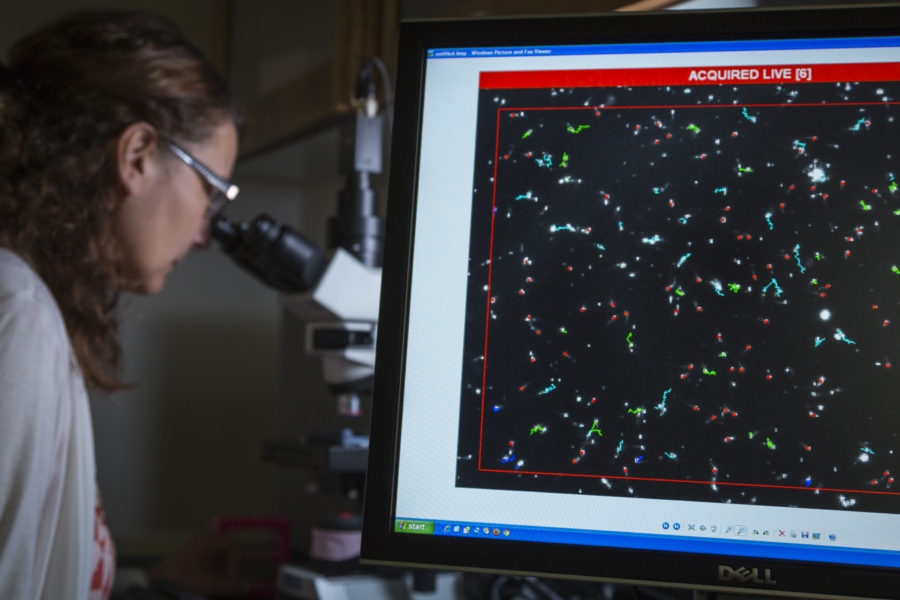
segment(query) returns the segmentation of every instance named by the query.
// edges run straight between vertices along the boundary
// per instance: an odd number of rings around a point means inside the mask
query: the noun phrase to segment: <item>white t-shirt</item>
[[[95,568],[95,534],[98,500],[91,419],[84,380],[74,355],[60,311],[46,285],[26,262],[9,250],[0,248],[0,598],[88,600]]]

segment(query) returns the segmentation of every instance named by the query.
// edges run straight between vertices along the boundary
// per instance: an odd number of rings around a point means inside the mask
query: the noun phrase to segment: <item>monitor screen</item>
[[[900,25],[900,8],[857,7],[810,10],[626,14],[557,19],[406,23],[402,29],[363,554],[367,561],[581,577],[704,588],[849,597],[895,597],[900,585],[900,406]]]

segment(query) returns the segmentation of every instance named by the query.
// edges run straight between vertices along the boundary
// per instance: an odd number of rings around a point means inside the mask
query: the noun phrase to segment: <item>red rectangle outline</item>
[[[770,485],[766,484],[713,481],[702,481],[607,475],[596,475],[580,473],[562,473],[482,468],[486,383],[488,332],[490,318],[491,290],[495,217],[496,213],[497,173],[499,158],[499,140],[501,113],[528,110],[595,110],[652,109],[677,108],[716,108],[793,107],[860,106],[900,105],[900,102],[857,102],[855,103],[831,103],[827,104],[815,103],[720,105],[670,105],[599,107],[574,106],[568,107],[530,107],[498,108],[495,141],[494,166],[491,217],[491,230],[488,266],[487,301],[485,328],[484,362],[481,392],[482,400],[478,460],[478,471],[482,472],[550,476],[661,482],[666,483],[688,483],[692,484],[800,490],[815,492],[857,493],[864,494],[892,496],[900,496],[900,492],[892,492],[880,490],[863,490],[832,488]]]

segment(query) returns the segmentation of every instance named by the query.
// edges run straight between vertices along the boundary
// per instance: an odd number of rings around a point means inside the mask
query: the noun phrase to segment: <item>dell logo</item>
[[[736,581],[743,584],[772,585],[776,585],[776,581],[772,577],[770,569],[765,569],[763,573],[763,579],[759,575],[759,569],[755,568],[749,569],[742,567],[735,569],[726,565],[719,565],[718,576],[719,581],[724,582]]]

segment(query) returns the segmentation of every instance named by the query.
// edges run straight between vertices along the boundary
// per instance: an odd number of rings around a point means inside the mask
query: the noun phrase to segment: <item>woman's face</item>
[[[138,150],[129,155],[124,168],[128,171],[125,177],[126,196],[119,211],[116,226],[117,239],[122,250],[124,287],[130,291],[143,294],[155,294],[162,289],[166,276],[172,268],[182,260],[193,247],[205,247],[209,241],[209,224],[206,212],[210,201],[208,185],[198,173],[167,150],[164,142],[158,137],[142,159]],[[229,121],[216,128],[211,137],[199,144],[183,144],[183,148],[218,175],[226,179],[230,177],[237,153],[237,136],[235,126]],[[123,168],[120,160],[120,177]]]

